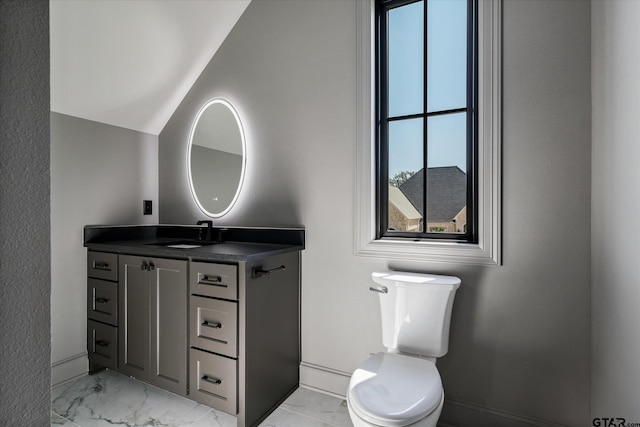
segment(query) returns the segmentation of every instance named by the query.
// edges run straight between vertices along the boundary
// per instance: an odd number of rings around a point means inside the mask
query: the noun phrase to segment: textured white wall
[[[50,331],[49,327],[50,267],[49,185],[49,48],[48,1],[0,2],[0,170],[0,426],[43,426],[50,424]]]
[[[157,136],[51,112],[51,237],[52,241],[51,264],[51,285],[52,381],[54,385],[85,372],[88,368],[86,355],[86,250],[83,246],[83,226],[90,224],[128,224],[157,223],[158,201]],[[154,214],[149,216],[142,215],[143,200],[152,200],[154,204]]]
[[[302,276],[303,364],[306,384],[343,394],[346,376],[372,352],[381,350],[380,323],[376,296],[368,290],[371,271],[389,268],[459,275],[463,282],[454,306],[449,354],[438,362],[448,399],[442,419],[458,426],[477,426],[481,415],[489,418],[485,425],[511,425],[531,419],[567,425],[587,425],[589,421],[590,365],[590,3],[578,0],[504,1],[504,64],[503,267],[487,267],[392,261],[354,256],[356,119],[355,1],[297,1],[259,0],[251,4],[159,136],[160,222],[192,223],[201,218],[188,193],[184,158],[189,127],[201,104],[215,96],[223,96],[236,105],[247,129],[248,161],[245,187],[234,210],[216,223],[226,225],[305,225],[308,245],[303,254]]]
[[[592,208],[592,256],[593,374],[592,417],[624,417],[629,422],[640,422],[640,373],[638,361],[640,357],[640,281],[639,247],[640,231],[636,225],[640,214],[640,169],[637,162],[640,157],[640,126],[638,102],[640,95],[640,52],[637,43],[640,38],[640,2],[615,0],[611,1],[593,1],[592,67],[593,71],[593,171]]]

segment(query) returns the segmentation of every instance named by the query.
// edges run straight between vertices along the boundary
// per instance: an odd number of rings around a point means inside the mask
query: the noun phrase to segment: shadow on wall
[[[484,306],[482,292],[479,284],[483,282],[482,278],[484,269],[477,267],[473,273],[468,272],[456,275],[462,279],[462,284],[458,291],[454,304],[451,323],[449,353],[438,361],[438,368],[441,374],[447,400],[441,416],[441,421],[455,425],[466,421],[459,419],[458,408],[449,403],[465,397],[459,395],[458,391],[463,390],[467,396],[483,396],[476,403],[486,405],[491,399],[495,382],[496,368],[496,346],[478,337],[478,325],[481,320],[481,314],[477,308]],[[506,322],[504,317],[492,315],[492,322],[499,324]],[[471,362],[474,366],[464,366]],[[473,373],[472,379],[468,373]]]
[[[303,226],[300,211],[300,202],[296,199],[295,195],[288,191],[268,194],[255,194],[251,198],[241,209],[242,222],[246,222],[254,226],[289,227]]]

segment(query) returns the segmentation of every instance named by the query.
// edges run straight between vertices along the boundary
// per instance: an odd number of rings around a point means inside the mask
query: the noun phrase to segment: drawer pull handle
[[[227,287],[227,285],[222,283],[222,277],[220,276],[210,276],[204,275],[201,277],[199,277],[198,284],[205,285],[219,286],[223,287]]]
[[[218,385],[222,384],[222,380],[205,375],[201,378],[202,380],[214,385]]]
[[[202,324],[202,326],[204,326],[216,329],[220,329],[222,328],[222,324],[220,323],[205,321]]]
[[[96,345],[101,347],[105,347],[105,348],[109,346],[109,342],[104,340],[100,340],[95,342]]]
[[[286,267],[283,265],[266,270],[261,267],[263,266],[257,266],[253,268],[253,277],[260,277],[272,274],[273,273],[284,271],[286,270]]]
[[[93,269],[100,270],[111,271],[111,269],[109,263],[101,261],[93,261]]]
[[[104,298],[97,298],[94,300],[98,303],[106,303],[110,302],[110,299]]]

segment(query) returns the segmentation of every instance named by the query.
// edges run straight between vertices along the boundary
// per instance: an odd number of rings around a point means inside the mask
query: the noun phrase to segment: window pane
[[[467,0],[428,0],[428,37],[427,108],[428,112],[439,111],[466,107],[467,74]]]
[[[427,186],[427,232],[465,233],[466,228],[467,176],[467,150],[466,113],[459,113],[432,117],[428,118],[428,163]]]
[[[423,119],[409,119],[389,123],[389,183],[388,230],[423,232],[423,200],[424,190],[423,167]]]
[[[388,13],[388,81],[389,117],[420,113],[423,113],[424,79],[424,5],[421,1],[404,6],[392,9]]]
[[[467,151],[466,147],[467,141],[467,113],[456,113],[429,117],[427,122],[428,132],[428,168],[441,167],[456,166],[466,173],[467,166]]]

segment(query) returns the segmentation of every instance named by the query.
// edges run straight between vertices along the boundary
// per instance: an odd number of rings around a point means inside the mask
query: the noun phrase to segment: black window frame
[[[375,96],[376,124],[375,132],[376,190],[376,239],[411,239],[416,241],[431,240],[467,243],[478,243],[478,57],[478,0],[467,0],[467,106],[459,109],[427,112],[427,63],[428,11],[427,2],[431,0],[375,0]],[[467,225],[464,233],[429,232],[426,222],[423,218],[423,232],[396,231],[388,229],[388,187],[389,183],[388,168],[388,123],[404,119],[423,118],[424,174],[424,189],[427,190],[427,118],[439,115],[460,113],[467,112]],[[419,2],[424,1],[424,104],[422,113],[388,118],[387,60],[387,28],[386,15],[389,10]],[[423,211],[426,217],[427,197],[425,193]]]

